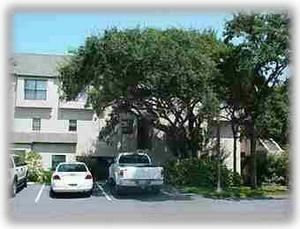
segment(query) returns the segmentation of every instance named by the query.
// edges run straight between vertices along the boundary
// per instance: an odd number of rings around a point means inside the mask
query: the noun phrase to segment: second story
[[[11,103],[13,104],[14,132],[54,132],[76,133],[82,126],[93,125],[98,127],[98,119],[91,108],[85,106],[87,98],[85,94],[80,94],[75,101],[68,102],[60,100],[60,96],[58,74],[58,70],[59,65],[67,61],[69,57],[65,55],[26,54],[14,54],[11,59],[11,93]]]
[[[60,65],[68,61],[69,56],[65,55],[29,54],[14,54],[11,59],[12,88],[14,96],[14,102],[16,107],[26,107],[49,108],[53,108],[57,106],[60,108],[81,109],[87,109],[84,107],[86,100],[86,96],[81,93],[75,101],[66,102],[59,100],[59,82],[57,77],[59,73],[58,69]]]

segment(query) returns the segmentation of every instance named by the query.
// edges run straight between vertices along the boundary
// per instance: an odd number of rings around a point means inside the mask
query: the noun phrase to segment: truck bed
[[[121,168],[124,172],[123,179],[145,180],[157,180],[162,179],[161,175],[162,167],[158,167],[150,165],[137,165],[131,166],[125,165],[127,166],[120,166],[120,170]]]

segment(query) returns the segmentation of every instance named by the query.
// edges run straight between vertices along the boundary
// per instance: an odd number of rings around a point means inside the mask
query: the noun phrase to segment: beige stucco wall
[[[35,150],[43,154],[43,161],[46,167],[51,154],[56,153],[67,153],[69,158],[72,153],[73,157],[95,152],[95,145],[97,141],[100,128],[100,121],[91,109],[83,109],[84,101],[74,101],[70,103],[63,103],[59,101],[58,82],[56,78],[39,78],[42,79],[47,79],[47,98],[45,101],[33,100],[24,100],[24,81],[27,77],[19,76],[14,84],[12,81],[11,92],[12,92],[11,99],[13,102],[13,108],[12,112],[13,120],[12,131],[16,133],[38,133],[47,135],[49,133],[53,133],[69,135],[77,134],[77,144],[73,146],[72,150],[68,146],[63,147],[59,144],[44,145],[35,147]],[[41,118],[41,131],[32,131],[32,118]],[[75,132],[68,131],[69,123],[71,119],[77,120],[77,131]],[[34,79],[40,79],[35,77],[34,77]]]

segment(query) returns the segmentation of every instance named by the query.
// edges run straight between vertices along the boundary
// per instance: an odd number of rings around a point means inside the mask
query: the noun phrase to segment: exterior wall
[[[75,160],[76,144],[59,144],[39,143],[35,143],[29,144],[23,143],[19,143],[17,144],[13,144],[11,147],[12,151],[16,153],[20,153],[29,151],[33,150],[34,151],[39,152],[42,158],[42,165],[44,169],[51,169],[52,165],[52,156],[55,155],[65,155],[66,157],[66,162],[76,161]]]
[[[225,159],[225,164],[229,169],[233,170],[234,165],[233,164],[233,145],[234,141],[230,123],[224,120],[220,122],[220,144],[221,150],[224,155]],[[236,170],[240,175],[241,171],[241,145],[239,139],[237,139],[236,146]],[[212,128],[212,132],[211,134],[213,139],[212,139],[215,143],[217,136],[217,131],[216,127],[210,127]]]
[[[78,138],[76,151],[76,155],[79,156],[85,156],[89,155],[93,156],[97,156],[97,151],[98,137],[100,129],[100,125],[98,121],[95,116],[95,121],[79,121],[77,124],[77,133]]]
[[[164,137],[165,137],[163,132],[156,129],[154,129],[153,132],[152,143],[151,156],[154,163],[159,165],[164,163],[169,160],[174,159],[174,155],[173,154],[170,150],[165,142]]]
[[[221,137],[221,141],[220,143],[221,147],[226,155],[225,163],[228,168],[233,170],[234,165],[233,162],[233,136],[230,124],[229,122],[223,122],[220,132]],[[238,173],[241,173],[240,154],[240,143],[239,139],[237,139],[236,144],[237,144],[236,147],[236,169]]]
[[[136,119],[133,125],[133,134],[122,134],[121,125],[117,124],[114,130],[111,134],[111,142],[109,145],[102,140],[98,145],[97,151],[99,155],[108,156],[115,156],[120,152],[131,151],[135,151],[138,149],[137,145],[138,132],[138,123]],[[151,146],[149,152],[155,164],[161,164],[175,157],[168,147],[165,141],[165,137],[163,132],[156,129],[152,129]],[[225,164],[229,169],[233,170],[233,136],[230,124],[227,120],[222,120],[221,122],[220,135],[221,139],[220,145],[225,157]],[[241,163],[240,142],[241,141],[237,140],[236,144],[236,171],[241,174]],[[216,128],[212,126],[212,145],[216,140]],[[104,119],[101,122],[104,127],[105,124]]]
[[[99,120],[90,108],[84,109],[84,100],[68,102],[63,102],[59,100],[58,86],[58,82],[57,78],[51,77],[29,77],[13,75],[12,79],[16,79],[11,84],[11,99],[13,102],[13,123],[12,130],[14,143],[20,143],[13,146],[12,150],[22,149],[27,150],[34,150],[41,153],[44,168],[51,168],[51,155],[61,154],[66,155],[67,161],[74,160],[76,156],[87,155],[91,155],[95,154],[99,131],[100,129]],[[24,100],[24,85],[25,79],[40,79],[47,80],[47,96],[45,101],[41,100]],[[37,131],[32,130],[32,118],[41,118],[41,129]],[[69,120],[77,120],[77,131],[69,131]]]
[[[75,161],[75,157],[76,145],[74,144],[49,144],[45,143],[47,144],[34,144],[32,148],[34,151],[39,152],[42,157],[42,163],[44,168],[47,169],[51,169],[52,165],[52,155],[65,155],[66,157],[66,161],[68,162]]]
[[[55,102],[57,98],[57,94],[55,90],[54,84],[54,80],[49,78],[47,81],[47,91],[46,100],[25,100],[24,90],[25,80],[26,79],[36,79],[45,80],[45,77],[27,77],[19,76],[17,77],[16,88],[17,93],[16,96],[16,106],[19,107],[26,107],[51,108]]]

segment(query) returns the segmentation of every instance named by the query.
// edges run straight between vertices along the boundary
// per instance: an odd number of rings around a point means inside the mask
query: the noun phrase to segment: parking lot
[[[135,222],[184,222],[207,222],[226,221],[231,223],[244,221],[248,222],[285,221],[291,218],[292,212],[291,200],[287,198],[256,200],[216,200],[205,198],[199,195],[179,193],[175,190],[164,188],[157,194],[138,192],[125,194],[119,197],[113,196],[108,187],[104,182],[95,183],[95,187],[91,197],[75,194],[64,194],[51,198],[49,194],[50,187],[48,185],[32,184],[22,190],[13,198],[9,199],[9,213],[10,221],[15,222],[28,222],[32,223],[41,221],[54,223],[57,222],[97,222],[106,223]]]

